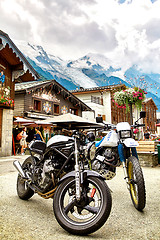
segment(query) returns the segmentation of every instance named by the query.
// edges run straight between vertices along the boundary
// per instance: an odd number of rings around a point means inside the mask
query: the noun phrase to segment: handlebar
[[[139,127],[145,127],[145,124],[140,124],[136,123],[138,124],[136,124],[130,126],[134,128]]]

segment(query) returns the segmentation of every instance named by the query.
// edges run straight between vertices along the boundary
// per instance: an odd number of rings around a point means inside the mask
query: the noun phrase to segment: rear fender
[[[106,180],[104,177],[95,171],[91,170],[85,170],[79,174],[81,174],[81,182],[82,184],[85,178],[86,180],[86,177],[95,177],[99,178],[103,180]],[[75,171],[72,171],[68,173],[62,177],[58,183],[59,184],[60,184],[66,179],[70,177],[75,177]]]

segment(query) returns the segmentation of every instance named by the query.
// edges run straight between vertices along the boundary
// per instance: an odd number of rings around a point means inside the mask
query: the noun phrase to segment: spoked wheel
[[[141,211],[142,210],[144,209],[146,202],[146,198],[145,185],[144,181],[143,174],[141,167],[137,158],[133,156],[131,158],[130,156],[128,160],[127,167],[128,175],[129,179],[130,193],[132,201],[136,209]]]
[[[112,202],[110,191],[106,183],[102,180],[95,177],[88,177],[82,187],[81,199],[78,201],[76,200],[75,191],[75,178],[71,177],[64,180],[58,187],[54,196],[53,205],[55,216],[60,225],[67,231],[73,234],[82,235],[86,235],[96,231],[104,224],[109,216],[111,210]]]
[[[17,180],[17,191],[19,198],[24,199],[22,200],[27,200],[33,196],[34,195],[34,191],[30,188],[20,175],[19,173]],[[33,165],[31,157],[28,158],[23,162],[22,167],[24,171],[25,172],[29,172],[27,173],[31,172],[31,167],[32,169]]]

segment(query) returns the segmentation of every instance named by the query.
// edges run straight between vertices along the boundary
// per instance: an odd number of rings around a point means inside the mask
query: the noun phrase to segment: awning
[[[80,128],[84,129],[91,128],[103,128],[103,124],[100,124],[93,121],[88,120],[79,116],[72,114],[68,113],[66,114],[57,116],[52,118],[47,118],[49,119],[44,120],[44,122],[50,122],[54,124],[57,124],[57,128],[58,127],[70,129],[75,129]]]
[[[33,122],[35,121],[27,119],[19,117],[16,117],[16,120],[14,120],[14,124],[18,123],[22,124],[29,123],[27,124],[31,123],[35,123]]]
[[[54,124],[48,121],[43,122],[45,121],[43,120],[35,120],[37,121],[32,120],[19,117],[17,117],[15,121],[14,119],[14,124],[18,124],[18,123],[22,125],[27,127],[28,126],[35,127],[42,126],[44,127],[47,126],[45,127],[50,126],[54,126]]]

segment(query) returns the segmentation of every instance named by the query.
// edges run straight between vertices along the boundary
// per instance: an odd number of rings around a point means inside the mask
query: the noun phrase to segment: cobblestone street
[[[71,235],[62,229],[57,222],[54,216],[52,208],[52,199],[47,200],[43,199],[37,195],[34,195],[29,201],[24,201],[19,199],[16,192],[16,183],[17,173],[13,166],[13,162],[14,158],[18,159],[19,157],[12,157],[8,158],[0,158],[0,190],[1,194],[0,207],[0,239],[5,240],[40,240],[45,239],[49,240],[60,239],[73,240],[82,239],[84,240],[89,239],[104,240],[102,239],[115,240],[121,239],[124,240],[135,240],[139,239],[150,240],[160,240],[160,167],[151,168],[145,167],[143,170],[145,180],[146,188],[147,202],[146,207],[143,212],[138,212],[134,207],[131,201],[123,176],[123,171],[122,167],[117,168],[117,174],[115,178],[107,182],[112,192],[112,210],[108,220],[100,230],[88,236],[83,237]],[[23,156],[24,159],[27,156]]]

